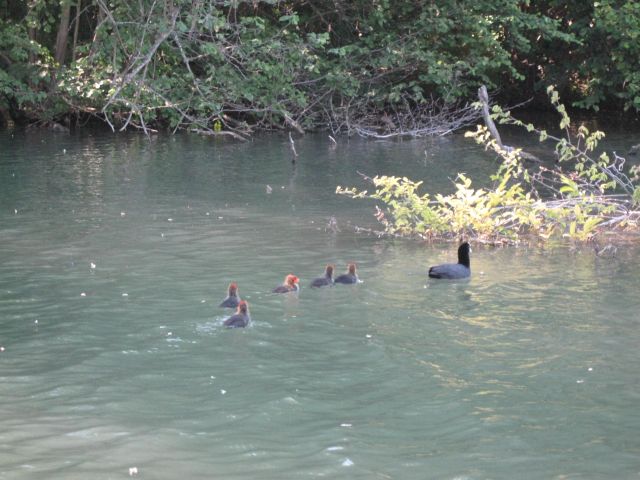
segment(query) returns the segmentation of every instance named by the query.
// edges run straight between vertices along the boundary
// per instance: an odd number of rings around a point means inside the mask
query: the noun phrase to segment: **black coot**
[[[336,283],[351,284],[355,284],[360,282],[360,281],[356,272],[356,263],[348,263],[348,270],[346,274],[342,274],[335,278],[334,282]]]
[[[333,277],[334,268],[333,265],[327,265],[326,267],[324,276],[317,278],[312,281],[310,286],[313,288],[317,288],[325,286],[333,286],[334,282]]]
[[[232,328],[243,328],[248,326],[251,320],[248,308],[248,303],[243,300],[239,302],[236,313],[228,318],[224,322],[224,326]]]
[[[469,243],[465,242],[458,247],[458,264],[443,264],[430,267],[428,274],[429,278],[446,279],[458,279],[470,277],[470,259],[469,257],[470,249]]]
[[[219,307],[230,308],[236,308],[240,301],[238,294],[238,286],[236,282],[232,282],[228,288],[228,294],[226,298],[220,303]]]

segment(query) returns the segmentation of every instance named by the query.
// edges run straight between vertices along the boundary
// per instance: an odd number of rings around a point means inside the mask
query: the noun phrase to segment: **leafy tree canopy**
[[[637,111],[640,107],[640,75],[637,64],[640,53],[640,2],[615,0],[586,1],[576,0],[434,0],[423,2],[408,0],[251,0],[142,0],[135,2],[124,0],[0,0],[0,112],[6,117],[37,119],[96,116],[116,127],[190,129],[245,137],[257,128],[330,129],[335,132],[367,127],[379,131],[407,128],[408,119],[420,123],[434,111],[472,99],[479,84],[485,84],[510,101],[518,101],[544,91],[548,85],[555,85],[575,106],[596,109],[609,105]]]

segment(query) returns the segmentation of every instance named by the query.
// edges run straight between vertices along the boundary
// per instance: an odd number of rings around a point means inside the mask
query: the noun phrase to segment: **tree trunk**
[[[96,19],[96,25],[93,33],[91,46],[89,53],[89,59],[93,57],[98,47],[98,31],[101,27],[106,15],[101,6],[99,4]]]
[[[61,7],[61,13],[59,26],[56,41],[55,54],[54,56],[56,61],[59,65],[63,65],[66,56],[67,44],[69,30],[71,7],[69,1],[63,0]]]
[[[81,6],[82,0],[77,0],[75,16],[74,33],[73,39],[72,54],[72,62],[75,62],[76,58],[76,50],[79,31],[80,16],[81,10]]]
[[[493,120],[490,115],[489,100],[488,93],[485,85],[481,85],[478,91],[478,95],[479,99],[482,104],[482,111],[485,123],[489,131],[496,142],[501,149],[505,149],[498,131]]]

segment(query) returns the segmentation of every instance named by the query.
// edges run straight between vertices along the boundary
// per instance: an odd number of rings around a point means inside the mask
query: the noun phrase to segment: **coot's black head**
[[[470,268],[470,259],[469,255],[470,251],[470,246],[468,242],[464,242],[459,246],[458,253],[458,263]]]
[[[232,282],[229,286],[228,288],[228,292],[230,296],[234,296],[236,295],[238,290],[238,286],[236,282]]]
[[[243,300],[244,301],[240,301],[237,308],[237,313],[242,313],[247,314],[248,310],[248,304],[247,302]]]

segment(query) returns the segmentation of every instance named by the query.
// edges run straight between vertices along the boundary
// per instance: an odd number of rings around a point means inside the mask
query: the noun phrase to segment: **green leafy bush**
[[[22,111],[27,115],[37,117],[44,113],[44,104],[47,99],[47,94],[44,90],[51,80],[52,66],[52,60],[47,50],[36,43],[29,41],[25,26],[13,24],[0,19],[0,109],[9,110],[13,107]],[[34,61],[29,61],[31,56]]]
[[[450,195],[417,193],[421,183],[404,178],[383,176],[370,179],[375,189],[373,193],[338,186],[336,192],[354,198],[367,198],[381,201],[385,210],[376,207],[376,216],[383,225],[386,233],[398,235],[413,235],[425,238],[455,238],[463,236],[494,242],[516,242],[524,235],[532,235],[547,239],[553,236],[561,236],[581,241],[592,239],[600,231],[637,229],[640,212],[637,208],[640,188],[623,172],[624,159],[616,156],[613,161],[604,153],[594,156],[598,143],[605,135],[601,132],[591,132],[581,125],[573,135],[569,118],[554,89],[549,89],[550,100],[561,116],[560,127],[567,135],[561,139],[513,118],[509,113],[495,107],[493,117],[502,123],[517,125],[537,134],[541,142],[554,140],[558,163],[551,167],[540,164],[534,167],[525,166],[520,150],[500,146],[484,126],[478,126],[476,131],[466,133],[479,144],[496,152],[502,159],[501,165],[493,177],[494,185],[489,189],[474,189],[470,179],[459,173],[455,181],[456,191]]]
[[[284,2],[272,0],[209,2],[203,0],[82,2],[34,0],[17,2],[0,0],[0,108],[27,115],[28,119],[66,114],[98,116],[119,127],[187,129],[249,136],[255,129],[323,129],[351,133],[417,130],[415,124],[427,124],[433,111],[461,110],[480,83],[499,89],[513,102],[542,92],[547,84],[557,84],[579,106],[596,109],[605,104],[638,110],[640,106],[640,78],[636,64],[640,53],[640,3],[620,0],[585,1],[441,0],[427,2],[379,0]],[[59,46],[56,32],[70,34]]]

